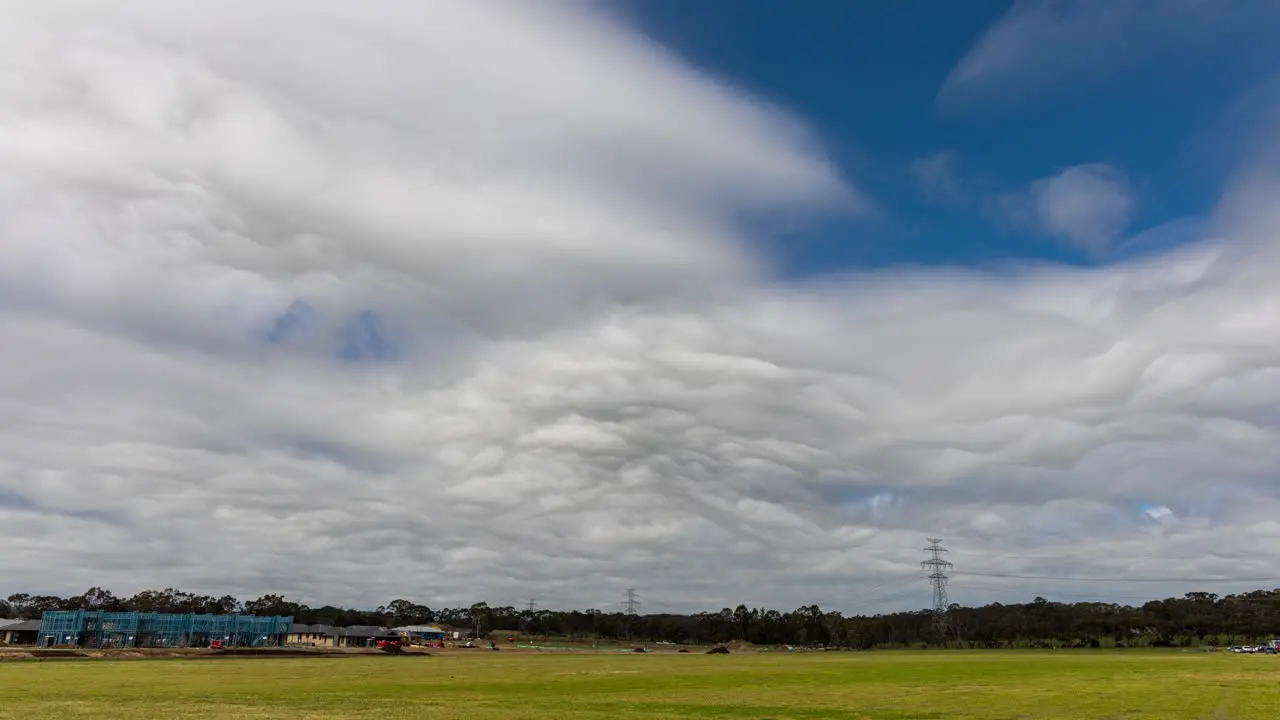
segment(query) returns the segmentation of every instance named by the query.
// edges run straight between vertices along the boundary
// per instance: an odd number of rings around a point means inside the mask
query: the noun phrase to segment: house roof
[[[41,620],[38,619],[34,620],[28,620],[6,625],[0,629],[1,630],[11,632],[19,632],[26,631],[31,632],[40,630],[41,624]]]
[[[291,634],[311,634],[333,636],[341,636],[346,634],[345,629],[338,626],[319,624],[294,624],[291,629]]]
[[[20,619],[8,619],[0,618],[0,628],[3,628],[7,626],[17,624],[24,621]]]
[[[345,628],[345,635],[349,636],[364,637],[375,637],[383,635],[387,633],[388,629],[380,626],[354,625]]]
[[[393,628],[395,632],[418,633],[423,633],[442,634],[446,632],[444,629],[436,625],[410,625]]]

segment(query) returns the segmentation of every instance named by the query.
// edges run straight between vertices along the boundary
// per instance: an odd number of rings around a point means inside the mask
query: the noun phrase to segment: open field
[[[1186,720],[1273,717],[1280,709],[1280,657],[1168,652],[1027,652],[981,652],[694,655],[615,655],[463,654],[427,657],[354,657],[346,658],[12,662],[0,664],[0,718],[234,718],[728,718],[1005,719],[1056,718]]]

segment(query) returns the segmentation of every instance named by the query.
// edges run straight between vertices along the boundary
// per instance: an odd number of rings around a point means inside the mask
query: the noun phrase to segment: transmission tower
[[[625,591],[626,597],[622,604],[627,615],[635,616],[638,608],[641,604],[638,598],[637,592],[635,588],[630,588]]]
[[[926,571],[933,590],[933,608],[935,629],[941,639],[945,642],[947,626],[947,613],[949,605],[946,589],[948,578],[946,572],[954,566],[951,562],[943,558],[943,554],[949,551],[941,545],[942,538],[928,538],[929,546],[923,549],[928,554],[927,559],[921,562],[921,567]]]
[[[641,605],[635,588],[630,588],[625,591],[626,598],[622,604],[625,615],[623,619],[623,627],[625,639],[630,640],[631,634],[631,624],[634,618],[637,614],[637,609]]]
[[[533,627],[533,623],[538,605],[535,599],[529,599],[527,603],[527,607],[526,611],[523,615],[522,622],[522,628],[525,633],[532,634]]]

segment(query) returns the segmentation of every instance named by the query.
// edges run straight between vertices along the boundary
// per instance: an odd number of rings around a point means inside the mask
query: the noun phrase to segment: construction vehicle
[[[390,653],[399,653],[407,643],[407,638],[403,634],[392,631],[381,637],[376,639],[375,646],[378,649]]]

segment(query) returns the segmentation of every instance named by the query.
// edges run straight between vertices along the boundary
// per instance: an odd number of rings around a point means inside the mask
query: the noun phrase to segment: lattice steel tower
[[[953,567],[953,563],[943,558],[943,554],[949,551],[941,545],[942,538],[927,538],[930,545],[923,550],[929,554],[927,559],[921,562],[921,567],[926,571],[933,590],[933,605],[935,626],[940,636],[945,639],[947,623],[947,612],[949,605],[946,589],[948,578],[946,572]]]
[[[640,604],[641,606],[636,589],[632,588],[626,590],[626,599],[622,602],[626,615],[635,615]]]
[[[630,588],[626,590],[626,598],[622,603],[624,611],[623,623],[624,637],[629,641],[631,637],[631,630],[632,623],[637,614],[637,609],[641,604],[636,589]]]

